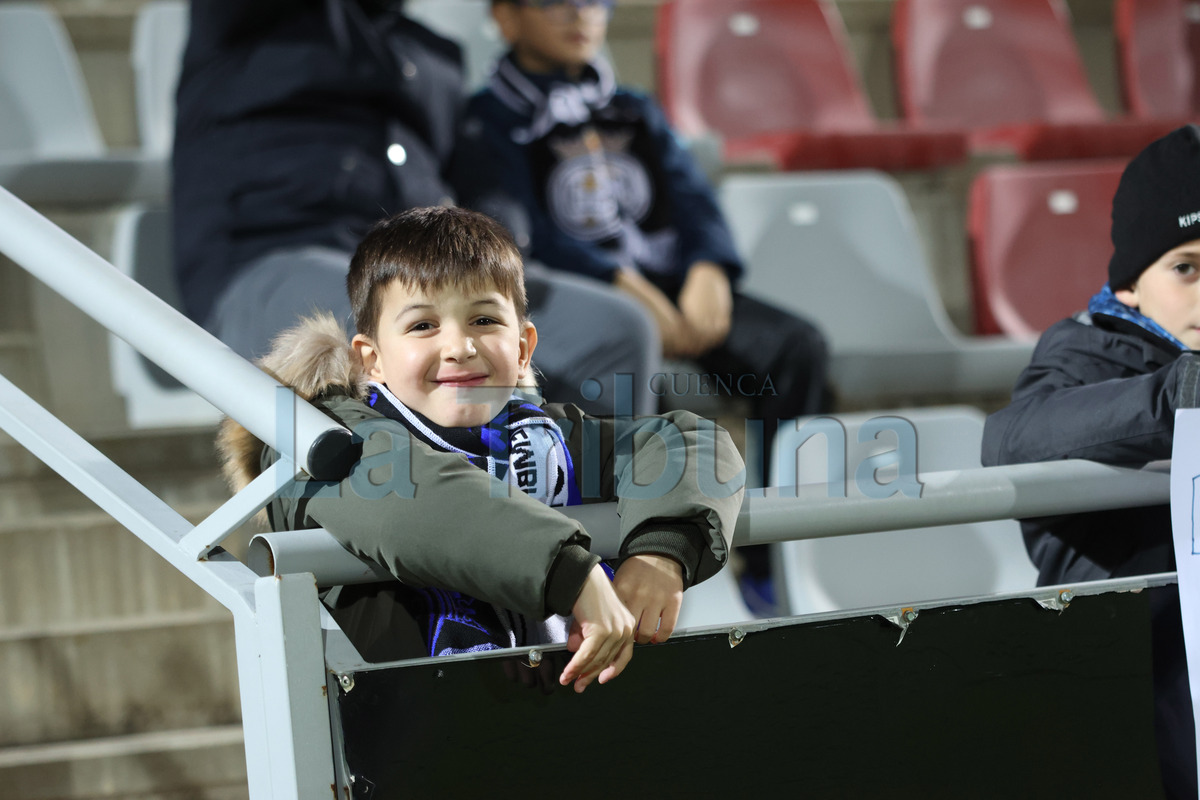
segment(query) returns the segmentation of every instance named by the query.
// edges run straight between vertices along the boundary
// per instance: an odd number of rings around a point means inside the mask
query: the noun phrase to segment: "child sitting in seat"
[[[1175,410],[1200,404],[1200,321],[1200,129],[1188,125],[1152,143],[1127,165],[1113,201],[1111,234],[1114,247],[1106,285],[1091,300],[1087,310],[1054,325],[1042,335],[1029,365],[1018,379],[1010,406],[987,418],[981,459],[986,466],[1074,458],[1131,466],[1171,458]],[[1166,572],[1175,570],[1169,506],[1163,505],[1022,520],[1027,549],[1039,571],[1040,586]],[[1177,587],[1173,586],[1152,593],[1156,726],[1165,787],[1170,798],[1197,797],[1196,748]]]
[[[504,228],[481,214],[451,207],[410,210],[374,225],[353,256],[347,282],[358,331],[349,347],[333,319],[311,321],[282,335],[262,365],[363,438],[363,455],[345,480],[325,485],[308,479],[269,506],[273,529],[324,527],[350,551],[386,567],[404,586],[343,587],[336,599],[326,598],[352,641],[370,659],[392,657],[400,605],[416,620],[429,656],[566,640],[574,655],[559,679],[581,691],[594,680],[605,682],[620,673],[631,656],[633,642],[663,641],[673,633],[684,588],[715,573],[724,564],[741,497],[739,486],[705,494],[699,469],[707,464],[709,486],[735,478],[742,465],[727,434],[685,412],[618,423],[589,417],[573,406],[538,405],[516,390],[531,386],[537,329],[526,319],[521,257]],[[553,507],[617,499],[622,535],[619,564],[612,579],[588,548],[587,531]],[[231,425],[222,434],[228,470],[242,486],[275,457],[241,429]]]

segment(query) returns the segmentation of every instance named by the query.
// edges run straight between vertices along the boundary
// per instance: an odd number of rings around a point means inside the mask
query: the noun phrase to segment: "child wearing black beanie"
[[[1113,200],[1111,235],[1115,251],[1108,266],[1108,281],[1090,301],[1087,310],[1057,323],[1044,333],[1014,389],[1011,404],[987,418],[981,459],[986,466],[1077,458],[1134,467],[1171,457],[1175,409],[1200,406],[1200,319],[1200,129],[1189,124],[1152,143],[1127,166]],[[1169,505],[1025,519],[1021,522],[1029,554],[1039,570],[1040,586],[1175,571]],[[1150,590],[1156,733],[1165,792],[1168,798],[1197,798],[1196,741],[1176,585]]]

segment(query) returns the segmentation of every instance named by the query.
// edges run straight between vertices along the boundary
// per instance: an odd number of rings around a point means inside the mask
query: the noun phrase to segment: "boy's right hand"
[[[563,686],[575,682],[575,692],[581,692],[598,677],[600,684],[606,683],[621,673],[632,657],[635,619],[618,597],[607,575],[598,563],[591,570],[572,611],[574,617],[566,647],[575,654],[558,679]]]

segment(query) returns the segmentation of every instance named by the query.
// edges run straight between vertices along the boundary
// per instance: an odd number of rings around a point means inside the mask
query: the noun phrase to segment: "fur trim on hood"
[[[332,314],[322,312],[310,317],[304,318],[295,326],[280,333],[273,341],[271,352],[256,362],[259,367],[307,401],[334,388],[357,397],[365,397],[367,380],[357,355],[350,346],[344,331]],[[217,438],[217,447],[225,479],[233,492],[238,492],[261,473],[261,460],[264,444],[234,420],[227,418],[222,421]]]

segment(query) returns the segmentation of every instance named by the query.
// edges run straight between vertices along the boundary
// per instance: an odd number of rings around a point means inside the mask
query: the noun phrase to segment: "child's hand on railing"
[[[614,575],[613,586],[618,596],[636,619],[635,640],[641,644],[665,642],[673,633],[679,617],[683,594],[683,567],[674,559],[663,555],[643,554],[627,558]]]
[[[567,640],[567,649],[575,654],[561,674],[559,681],[564,686],[574,682],[576,692],[583,692],[589,684],[598,678],[602,685],[621,673],[631,658],[635,621],[634,617],[618,597],[607,575],[599,564],[591,569],[573,609],[574,620]]]

